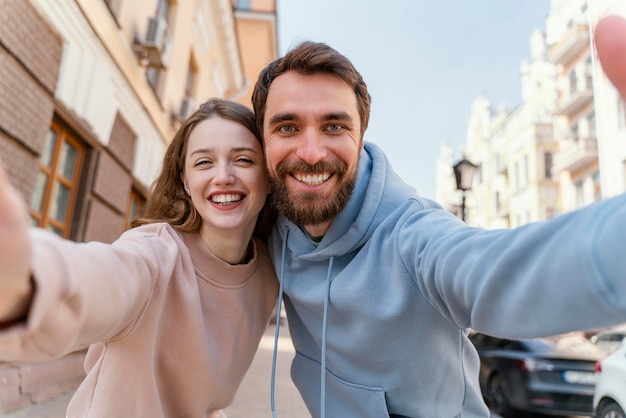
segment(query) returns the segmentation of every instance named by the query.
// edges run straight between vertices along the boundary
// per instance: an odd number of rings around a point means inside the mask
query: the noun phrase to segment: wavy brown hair
[[[194,233],[198,232],[202,224],[202,219],[192,202],[191,197],[186,193],[182,179],[182,175],[184,171],[186,150],[188,139],[194,128],[201,122],[213,117],[223,118],[240,124],[247,129],[252,132],[263,148],[263,143],[252,110],[237,102],[216,98],[211,98],[200,106],[183,124],[179,129],[165,152],[161,172],[152,185],[152,190],[140,215],[133,223],[134,227],[146,224],[161,222],[169,223],[172,227],[183,232]],[[266,239],[273,225],[275,218],[275,212],[266,204],[259,215],[255,229],[254,235]]]
[[[350,60],[327,44],[309,41],[304,41],[291,50],[283,57],[272,62],[262,70],[256,83],[252,95],[252,103],[257,119],[258,130],[263,134],[263,125],[268,92],[272,82],[280,75],[289,71],[294,71],[303,75],[311,75],[322,73],[333,75],[339,77],[353,89],[356,97],[361,126],[360,138],[362,139],[369,123],[371,103],[371,98],[365,82]]]

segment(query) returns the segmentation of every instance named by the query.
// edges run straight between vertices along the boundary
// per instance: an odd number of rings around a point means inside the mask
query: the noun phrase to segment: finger
[[[0,159],[0,228],[7,228],[8,226],[22,228],[27,224],[28,213],[23,198],[11,184]]]
[[[599,59],[603,69],[608,78],[617,89],[622,99],[626,101],[626,19],[620,16],[614,15],[603,18],[598,22],[594,31],[594,40]]]

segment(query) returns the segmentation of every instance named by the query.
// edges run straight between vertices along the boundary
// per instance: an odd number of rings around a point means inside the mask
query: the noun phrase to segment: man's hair
[[[133,221],[133,226],[159,222],[167,222],[175,229],[185,232],[194,233],[199,231],[202,224],[202,219],[192,202],[191,197],[186,193],[181,176],[184,172],[187,143],[191,133],[199,123],[211,118],[220,118],[232,121],[241,125],[250,131],[264,148],[262,139],[257,127],[254,115],[251,109],[239,103],[218,98],[212,98],[200,105],[196,111],[184,121],[172,140],[165,153],[160,174],[153,184],[146,203],[139,218]],[[259,215],[255,230],[255,235],[265,239],[269,233],[275,219],[275,212],[266,204]]]
[[[252,95],[252,102],[259,131],[263,134],[263,124],[268,93],[271,84],[278,76],[289,71],[294,71],[303,75],[311,75],[321,73],[337,76],[350,86],[355,92],[361,125],[360,139],[362,139],[369,122],[371,99],[365,82],[360,74],[348,59],[327,44],[306,41],[301,43],[291,50],[283,57],[274,61],[262,70],[256,83]]]

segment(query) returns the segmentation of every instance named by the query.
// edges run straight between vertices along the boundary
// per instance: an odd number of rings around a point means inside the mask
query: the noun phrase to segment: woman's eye
[[[210,161],[208,160],[200,160],[195,163],[194,162],[194,167],[196,167],[210,164]]]
[[[240,163],[251,164],[254,162],[253,160],[247,157],[241,157],[235,160]]]

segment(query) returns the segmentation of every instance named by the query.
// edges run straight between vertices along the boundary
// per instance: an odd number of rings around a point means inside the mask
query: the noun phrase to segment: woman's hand
[[[594,31],[594,40],[600,62],[605,73],[609,79],[619,92],[622,99],[626,102],[626,19],[620,16],[612,15],[600,20],[597,24]]]
[[[33,285],[30,280],[31,248],[28,236],[28,215],[24,201],[14,188],[10,185],[0,161],[0,325],[22,318],[27,314],[33,294]]]

